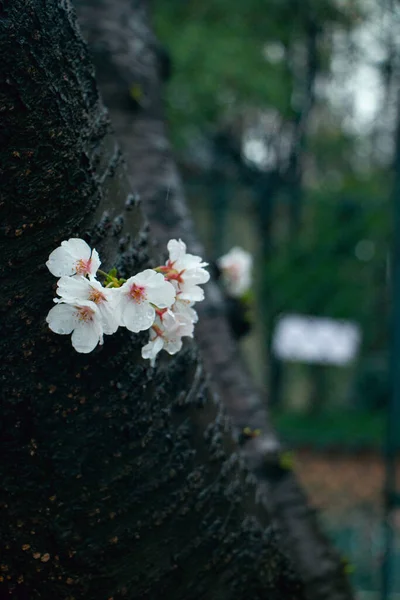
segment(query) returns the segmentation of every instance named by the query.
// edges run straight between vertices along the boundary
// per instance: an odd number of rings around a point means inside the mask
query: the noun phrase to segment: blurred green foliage
[[[381,450],[384,442],[385,426],[385,417],[383,412],[372,412],[365,410],[349,411],[329,411],[316,415],[307,415],[279,410],[273,412],[274,421],[281,435],[283,441],[289,441],[291,445],[301,447],[317,447],[322,450],[334,449],[344,451],[358,451],[371,448]]]
[[[270,388],[279,378],[271,375],[275,367],[270,347],[274,321],[282,312],[294,312],[354,320],[361,325],[363,340],[358,364],[347,372],[346,400],[351,406],[370,410],[384,407],[388,393],[386,361],[388,333],[387,259],[390,235],[390,193],[392,181],[390,156],[382,160],[377,151],[381,123],[367,127],[349,126],[349,108],[354,100],[344,97],[339,103],[340,81],[335,82],[333,65],[342,60],[342,71],[350,74],[353,55],[337,48],[337,38],[346,39],[351,50],[357,32],[372,18],[362,1],[309,0],[159,0],[155,2],[154,18],[157,34],[172,56],[172,75],[166,87],[168,117],[172,136],[186,178],[192,176],[193,165],[187,170],[186,153],[200,139],[211,143],[211,167],[198,166],[196,177],[203,177],[203,189],[215,206],[215,220],[222,223],[222,197],[226,198],[226,181],[235,198],[230,201],[231,206],[241,202],[241,187],[245,186],[253,197],[253,209],[248,213],[259,241],[258,306],[264,329]],[[267,158],[263,163],[252,160],[244,153],[244,141],[248,135],[263,143]],[[385,75],[391,71],[388,59],[382,60],[382,97],[387,98],[397,83]],[[363,427],[373,436],[374,422],[359,418],[360,435]],[[335,98],[329,91],[332,81],[336,86]],[[318,424],[307,431],[310,435],[320,429]],[[337,418],[329,421],[340,429]],[[223,133],[224,145],[217,145]]]
[[[292,118],[295,112],[292,97],[296,84],[293,69],[290,65],[300,58],[307,29],[311,18],[317,22],[322,20],[326,29],[336,23],[346,28],[359,19],[360,12],[355,3],[349,2],[341,6],[331,0],[227,0],[168,0],[155,2],[154,23],[159,37],[166,45],[171,55],[173,67],[172,76],[167,92],[169,119],[174,140],[181,144],[196,130],[215,129],[223,121],[242,117],[250,110],[268,107],[277,109],[283,117]],[[327,41],[322,53],[329,55],[329,45]],[[328,66],[329,60],[321,60],[321,67]]]

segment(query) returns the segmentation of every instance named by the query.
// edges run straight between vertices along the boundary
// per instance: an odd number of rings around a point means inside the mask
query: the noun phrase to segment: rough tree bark
[[[122,276],[153,264],[151,241],[140,210],[130,187],[121,154],[110,131],[107,114],[100,100],[86,47],[79,34],[68,0],[1,0],[0,5],[0,48],[3,65],[0,82],[2,193],[0,203],[1,227],[2,333],[0,337],[1,429],[0,597],[29,600],[150,598],[192,599],[259,598],[302,600],[304,590],[277,544],[265,505],[255,502],[255,489],[235,450],[227,422],[212,394],[194,344],[152,370],[140,357],[140,348],[148,335],[130,335],[126,330],[106,338],[104,346],[86,356],[74,352],[68,338],[52,334],[44,323],[56,285],[44,264],[50,252],[63,240],[77,234],[98,248],[107,268],[116,265]],[[136,181],[144,198],[159,191],[158,169],[160,157],[150,140],[165,140],[158,120],[140,122],[136,150],[147,170]],[[174,211],[165,213],[179,227],[180,221]]]
[[[79,18],[92,50],[99,85],[111,114],[113,125],[126,155],[129,173],[149,219],[152,231],[162,246],[170,237],[182,237],[194,252],[204,253],[194,231],[184,200],[182,188],[165,131],[162,107],[162,76],[167,70],[165,52],[160,46],[149,25],[148,4],[145,0],[132,0],[128,2],[115,2],[111,0],[77,0]],[[226,411],[231,418],[236,439],[241,443],[243,453],[256,481],[258,497],[271,516],[274,525],[281,534],[280,546],[291,559],[304,586],[306,598],[310,600],[347,600],[353,597],[344,570],[344,566],[320,530],[314,511],[310,509],[293,473],[282,466],[282,448],[273,430],[265,408],[266,400],[254,386],[241,360],[227,323],[223,317],[223,303],[216,285],[212,283],[207,288],[207,299],[200,308],[200,319],[197,335],[207,373],[211,376],[210,385],[215,395],[221,399]],[[245,427],[262,429],[262,436],[247,439],[242,433]],[[129,93],[132,88],[141,93],[138,102],[133,103]]]

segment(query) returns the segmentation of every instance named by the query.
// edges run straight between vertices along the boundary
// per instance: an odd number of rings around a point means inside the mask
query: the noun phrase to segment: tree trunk
[[[160,46],[150,28],[146,0],[137,0],[127,3],[108,0],[78,0],[79,15],[85,34],[91,45],[100,87],[111,113],[113,125],[126,155],[129,173],[141,198],[153,232],[163,246],[170,237],[181,237],[189,244],[191,251],[202,253],[185,204],[181,185],[166,136],[161,103],[162,93],[162,75],[165,71],[165,52]],[[265,398],[254,386],[242,362],[223,315],[222,299],[217,286],[211,282],[208,287],[206,300],[200,310],[200,321],[197,328],[197,337],[212,390],[222,401],[225,409],[232,420],[235,436],[242,444],[243,453],[257,483],[257,494],[263,506],[268,509],[274,525],[281,534],[280,546],[291,559],[304,586],[305,597],[309,600],[346,600],[353,597],[341,562],[320,531],[314,512],[309,508],[292,472],[283,466],[282,449],[271,426],[265,407]],[[242,434],[245,427],[262,430],[262,434],[255,438]],[[133,105],[128,92],[133,88],[140,93],[140,100]]]
[[[319,28],[317,18],[312,7],[305,1],[303,5],[304,13],[304,27],[306,38],[305,44],[306,48],[306,59],[305,72],[300,74],[293,73],[301,83],[298,88],[303,88],[301,94],[302,98],[300,107],[296,112],[294,123],[294,136],[286,176],[287,193],[290,201],[289,218],[290,239],[297,238],[301,228],[303,197],[303,191],[302,172],[304,168],[304,162],[306,147],[306,139],[310,123],[310,118],[315,102],[315,85],[319,70],[319,59],[318,44]]]
[[[43,263],[60,241],[78,234],[99,250],[107,268],[116,265],[122,277],[153,264],[150,255],[151,240],[129,184],[121,154],[110,131],[107,114],[98,96],[92,68],[68,1],[13,0],[1,2],[0,40],[3,62],[0,97],[3,124],[1,154],[3,182],[1,204],[2,334],[0,338],[0,377],[2,382],[0,597],[18,599],[101,599],[140,598],[208,599],[241,598],[302,599],[302,587],[277,546],[265,506],[255,503],[254,487],[235,452],[226,420],[210,391],[194,344],[152,370],[140,357],[140,348],[148,335],[130,335],[126,330],[106,338],[104,346],[88,355],[76,354],[67,338],[50,333],[45,322],[56,284]],[[146,139],[164,140],[151,120],[143,123],[135,151],[141,154],[145,173],[136,182],[142,195],[151,195],[160,183],[152,171],[160,159]]]

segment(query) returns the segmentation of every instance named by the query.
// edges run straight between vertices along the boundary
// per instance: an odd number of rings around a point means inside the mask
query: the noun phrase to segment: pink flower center
[[[76,268],[76,273],[83,276],[89,274],[91,271],[91,266],[92,260],[90,257],[88,260],[82,259],[78,260],[75,266]]]
[[[144,300],[146,299],[146,291],[144,286],[136,285],[138,284],[133,283],[129,291],[129,295],[136,303],[140,303]]]
[[[103,302],[107,300],[105,294],[99,290],[95,289],[96,288],[91,288],[91,292],[89,294],[89,300],[97,304],[101,304]]]
[[[92,320],[93,318],[94,312],[90,307],[82,306],[84,307],[80,307],[77,309],[78,315],[79,320],[87,322]]]

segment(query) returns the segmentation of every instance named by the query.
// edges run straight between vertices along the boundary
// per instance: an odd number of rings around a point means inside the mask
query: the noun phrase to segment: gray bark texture
[[[110,113],[113,125],[126,157],[130,177],[141,200],[153,233],[162,247],[173,237],[181,237],[188,245],[191,251],[204,255],[204,251],[197,237],[185,203],[182,186],[173,158],[165,126],[162,106],[163,76],[167,72],[165,52],[152,32],[147,0],[133,0],[126,2],[107,0],[76,0],[80,22],[92,52],[98,83]],[[275,434],[266,409],[267,399],[254,385],[241,359],[224,313],[222,296],[216,284],[212,282],[207,287],[205,300],[199,307],[200,320],[196,332],[203,362],[210,379],[211,389],[220,400],[233,425],[233,432],[255,481],[259,500],[265,506],[280,537],[280,546],[295,566],[297,574],[304,586],[305,596],[308,600],[348,600],[354,597],[343,569],[344,565],[321,531],[315,512],[309,507],[292,471],[284,467],[283,450]],[[134,86],[139,87],[142,93],[140,101],[134,105],[129,99],[129,91]],[[254,438],[242,434],[245,427],[262,430],[262,435]]]
[[[0,81],[1,141],[1,299],[0,374],[1,388],[0,597],[22,600],[48,599],[93,600],[129,598],[220,599],[240,598],[303,599],[309,586],[290,565],[290,540],[274,514],[280,511],[287,526],[309,510],[288,492],[278,510],[268,504],[270,475],[276,468],[261,451],[270,436],[244,445],[254,470],[260,472],[259,502],[255,502],[258,491],[234,443],[227,418],[217,398],[220,383],[209,385],[206,377],[210,362],[201,363],[194,343],[153,369],[139,357],[148,334],[132,335],[125,330],[106,338],[104,346],[87,355],[76,354],[67,337],[52,334],[44,322],[55,292],[55,281],[44,265],[50,252],[65,238],[81,236],[100,251],[105,270],[115,265],[123,277],[155,264],[155,250],[134,191],[138,191],[145,202],[150,198],[166,203],[159,186],[168,187],[163,167],[175,176],[162,124],[157,65],[157,45],[149,29],[143,4],[132,4],[133,13],[120,14],[121,40],[129,17],[129,55],[121,53],[121,59],[135,58],[132,67],[149,85],[147,104],[133,115],[137,136],[128,146],[138,164],[127,172],[98,94],[92,66],[68,0],[0,0],[0,41],[2,68]],[[166,219],[170,232],[186,238],[193,233],[176,183],[164,217],[158,217],[161,249],[168,235],[162,230]],[[323,598],[347,598],[347,585],[337,562],[336,571],[324,572],[318,589],[333,587],[339,592]],[[237,392],[229,376],[229,355],[220,362],[240,416],[239,394],[251,401],[253,391],[248,377]],[[209,305],[203,316],[217,327],[220,322],[218,292],[211,288]],[[336,559],[323,541],[324,553],[315,555],[310,538],[310,556],[331,565]],[[277,485],[283,490],[292,480],[278,470]],[[101,19],[103,6],[95,3]],[[234,416],[234,403],[226,409]],[[243,413],[243,423],[253,425]]]

